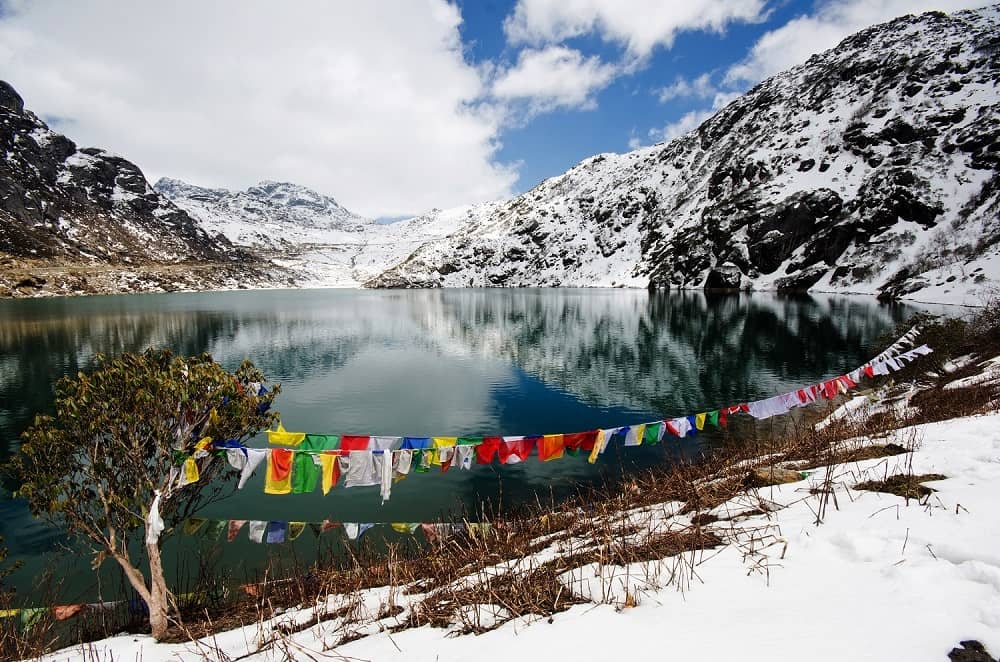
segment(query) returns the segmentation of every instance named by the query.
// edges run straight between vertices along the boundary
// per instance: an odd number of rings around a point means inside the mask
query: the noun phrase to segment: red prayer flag
[[[352,451],[363,451],[369,449],[370,441],[370,436],[360,436],[344,435],[341,439],[340,450],[347,452]]]
[[[487,464],[491,463],[501,445],[502,437],[495,436],[493,437],[484,437],[482,443],[476,447],[477,461],[480,464]]]

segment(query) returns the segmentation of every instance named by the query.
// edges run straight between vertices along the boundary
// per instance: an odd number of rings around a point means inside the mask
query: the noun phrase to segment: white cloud
[[[509,101],[523,101],[527,103],[530,113],[548,112],[560,108],[574,108],[589,109],[595,106],[592,95],[610,83],[615,74],[615,67],[601,62],[600,57],[594,56],[585,58],[579,51],[560,46],[551,46],[540,50],[526,49],[520,52],[517,64],[499,73],[492,86],[492,93],[498,99]]]
[[[37,114],[69,118],[68,136],[81,144],[108,148],[133,160],[152,178],[169,174],[202,185],[242,188],[264,178],[294,181],[335,196],[351,210],[370,215],[399,215],[508,195],[517,173],[495,160],[503,114],[481,101],[488,92],[483,73],[463,59],[459,9],[443,0],[354,3],[307,2],[283,3],[120,2],[103,0],[92,2],[40,2],[8,4],[0,22],[0,70]]]
[[[909,13],[914,14],[932,10],[951,11],[982,6],[986,0],[828,0],[819,5],[813,14],[797,17],[779,28],[764,34],[752,48],[748,57],[728,70],[726,80],[730,82],[756,82],[804,62],[812,55],[831,48],[848,36],[862,29]]]
[[[712,97],[719,92],[717,87],[711,83],[711,73],[705,73],[692,80],[678,76],[673,84],[656,90],[660,102],[665,103],[675,98],[682,98],[691,97],[704,99]]]
[[[722,32],[728,24],[735,22],[754,22],[764,19],[766,0],[685,0],[681,2],[658,0],[518,0],[515,10],[506,20],[504,26],[508,39],[514,44],[534,44],[558,43],[570,38],[588,34],[598,34],[606,41],[622,44],[633,58],[646,58],[656,46],[670,47],[677,33],[687,30],[706,30]]]

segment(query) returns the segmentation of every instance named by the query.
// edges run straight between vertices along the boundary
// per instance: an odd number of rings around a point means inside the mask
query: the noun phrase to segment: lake
[[[876,341],[916,309],[843,296],[718,295],[614,289],[518,290],[290,290],[118,296],[0,301],[0,428],[4,458],[17,451],[19,435],[36,413],[50,411],[53,383],[60,377],[88,367],[94,356],[165,346],[185,355],[206,351],[231,370],[248,357],[283,388],[275,406],[289,431],[410,436],[555,433],[616,426],[684,415],[782,392],[848,371],[880,351]],[[287,496],[265,496],[261,469],[244,490],[204,512],[208,518],[356,522],[420,522],[476,510],[484,502],[507,509],[533,499],[536,492],[555,500],[582,486],[610,480],[680,455],[696,453],[711,434],[606,455],[594,466],[579,458],[504,466],[473,466],[472,470],[413,475],[394,486],[391,501],[381,506],[376,487]],[[32,518],[9,482],[0,503],[0,530],[13,558],[26,565],[7,581],[24,597],[43,568],[59,568],[61,600],[90,600],[111,595],[107,584],[98,585],[87,558],[63,551],[70,543],[56,530]],[[248,542],[245,527],[235,543],[178,537],[164,548],[170,577],[189,576],[194,546],[210,547],[235,577],[250,577],[272,554],[308,561],[343,533],[331,532],[317,538],[308,531],[291,544],[261,545]],[[267,446],[263,434],[250,445]]]

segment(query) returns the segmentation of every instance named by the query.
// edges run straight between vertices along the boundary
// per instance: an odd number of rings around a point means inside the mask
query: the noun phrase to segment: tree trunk
[[[152,637],[159,641],[165,636],[168,626],[168,593],[162,567],[159,545],[156,543],[146,545],[150,568],[150,596],[147,600]]]
[[[119,563],[131,585],[148,607],[152,637],[158,641],[164,637],[168,628],[168,594],[162,568],[159,544],[146,544],[150,567],[150,587],[146,586],[145,578],[142,574],[130,561],[128,557],[120,554],[114,554],[113,558]]]

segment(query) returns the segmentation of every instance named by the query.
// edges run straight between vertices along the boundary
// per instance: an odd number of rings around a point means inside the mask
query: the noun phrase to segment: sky
[[[102,147],[136,162],[152,182],[165,175],[203,186],[243,189],[262,180],[291,181],[331,196],[356,213],[377,218],[401,217],[515,195],[595,154],[626,151],[671,139],[688,131],[756,83],[800,63],[860,29],[907,13],[980,7],[989,0],[357,0],[237,1],[0,0],[0,78],[12,84],[38,116],[82,146]]]

